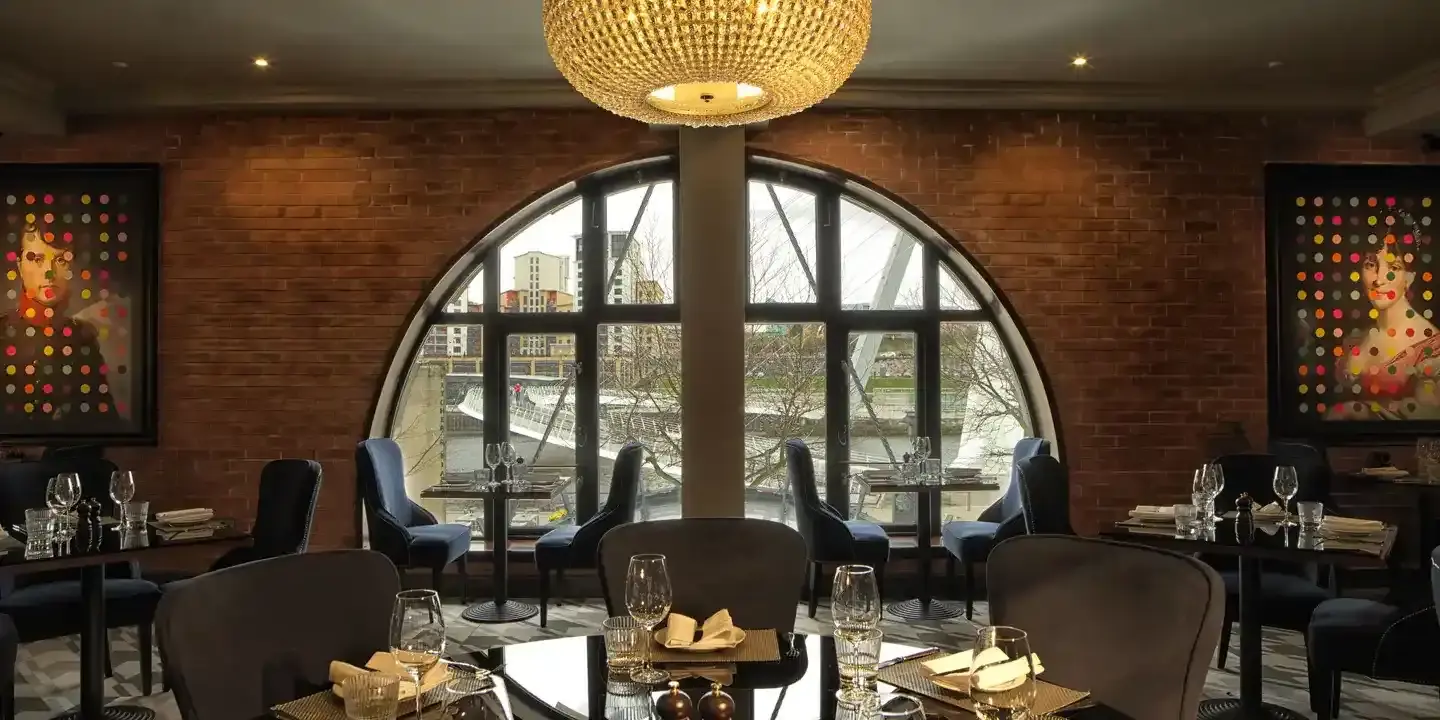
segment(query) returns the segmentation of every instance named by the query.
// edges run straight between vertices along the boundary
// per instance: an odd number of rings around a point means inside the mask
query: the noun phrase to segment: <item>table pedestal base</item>
[[[1262,703],[1259,714],[1247,715],[1242,707],[1241,701],[1237,698],[1206,700],[1200,703],[1197,720],[1309,720],[1309,716],[1302,714],[1268,703]]]
[[[468,607],[462,612],[462,618],[476,623],[493,624],[498,624],[524,621],[538,614],[539,610],[537,606],[512,600],[508,600],[502,604],[497,604],[493,600]]]
[[[155,720],[156,712],[149,708],[136,705],[114,705],[103,708],[101,716],[104,720]],[[81,709],[77,707],[56,717],[55,720],[92,720],[84,716]]]
[[[935,599],[924,601],[916,598],[891,604],[886,608],[890,614],[901,619],[913,621],[932,620],[945,620],[957,618],[964,614],[964,610],[959,604]]]

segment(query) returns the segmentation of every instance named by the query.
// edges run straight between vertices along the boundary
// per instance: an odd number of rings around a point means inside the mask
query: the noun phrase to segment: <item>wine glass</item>
[[[500,462],[506,469],[505,477],[508,483],[513,477],[513,467],[517,458],[516,452],[513,446],[510,442],[502,442],[499,449],[500,455]]]
[[[486,466],[490,471],[490,485],[493,489],[498,483],[498,476],[495,469],[501,462],[501,455],[500,444],[496,443],[490,443],[485,445],[485,462]]]
[[[1026,633],[1014,627],[1002,626],[989,626],[979,631],[974,642],[972,660],[971,698],[974,712],[980,720],[1018,720],[1029,717],[1036,695],[1034,662]]]
[[[440,660],[446,643],[445,626],[440,607],[440,598],[435,590],[406,590],[396,594],[391,618],[390,637],[391,650],[397,662],[406,669],[415,682],[416,718],[420,717],[422,707],[421,688],[423,676]]]
[[[115,504],[115,513],[118,520],[124,505],[132,500],[135,494],[135,483],[132,471],[123,471],[117,470],[111,474],[109,489],[109,496]],[[113,529],[119,530],[118,523]]]
[[[1205,465],[1205,471],[1213,477],[1214,491],[1214,497],[1217,498],[1223,492],[1225,484],[1223,469],[1219,463],[1209,463]],[[1217,521],[1223,519],[1219,516],[1219,512],[1217,509],[1215,517]]]
[[[1289,527],[1296,524],[1292,519],[1289,512],[1289,504],[1298,492],[1298,476],[1295,468],[1291,466],[1278,466],[1275,471],[1272,487],[1277,497],[1282,503],[1284,514],[1279,526],[1284,527]]]
[[[1211,471],[1211,466],[1206,464],[1196,471],[1192,489],[1194,493],[1202,495],[1205,499],[1204,517],[1202,519],[1208,523],[1217,520],[1214,504],[1215,499],[1219,493],[1216,476]]]
[[[836,569],[833,581],[832,594],[832,617],[835,635],[858,635],[879,626],[882,610],[874,569],[865,565],[843,565]]]
[[[913,438],[912,444],[912,448],[916,460],[924,460],[929,458],[930,454],[930,438],[922,435],[918,435]]]
[[[67,505],[62,499],[60,488],[62,484],[59,474],[50,478],[47,482],[45,498],[46,506],[57,516],[65,512]]]
[[[641,666],[630,673],[633,681],[650,684],[662,682],[670,678],[669,673],[654,667],[651,659],[652,631],[669,613],[673,597],[665,556],[658,554],[639,554],[631,557],[626,578],[626,606],[630,615],[645,631],[643,643],[646,649]]]

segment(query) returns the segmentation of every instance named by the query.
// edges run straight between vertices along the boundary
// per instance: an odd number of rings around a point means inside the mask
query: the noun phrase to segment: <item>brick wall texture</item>
[[[165,169],[160,339],[161,436],[158,447],[113,450],[117,462],[137,470],[150,500],[169,507],[204,505],[238,517],[251,517],[258,468],[281,456],[317,458],[326,472],[314,544],[334,547],[355,542],[353,445],[366,431],[377,386],[403,325],[430,284],[479,231],[544,189],[609,164],[672,147],[674,137],[596,112],[511,111],[482,113],[279,116],[235,115],[83,120],[64,139],[0,138],[0,162],[161,162]],[[906,200],[942,227],[992,274],[1031,336],[1048,374],[1072,475],[1076,526],[1088,531],[1140,501],[1162,501],[1188,492],[1188,470],[1202,459],[1203,436],[1222,420],[1240,421],[1259,440],[1265,427],[1265,315],[1262,164],[1266,161],[1423,162],[1416,143],[1367,140],[1356,116],[894,111],[816,112],[772,123],[752,138],[753,147],[855,172]]]

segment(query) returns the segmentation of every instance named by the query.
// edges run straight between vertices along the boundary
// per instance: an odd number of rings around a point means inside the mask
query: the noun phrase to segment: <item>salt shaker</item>
[[[669,692],[662,694],[655,702],[655,710],[657,717],[661,720],[694,720],[694,706],[689,695],[679,689],[679,683],[672,680],[669,684]]]

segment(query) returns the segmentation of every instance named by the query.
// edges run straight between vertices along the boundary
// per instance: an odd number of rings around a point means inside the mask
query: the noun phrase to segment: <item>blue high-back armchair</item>
[[[613,469],[609,493],[605,506],[582,525],[571,525],[555,528],[539,539],[535,547],[535,559],[540,580],[540,625],[545,628],[547,621],[551,571],[562,577],[565,569],[596,568],[600,539],[609,530],[620,525],[634,522],[641,492],[641,474],[645,448],[636,440],[625,444],[617,454]]]
[[[888,559],[890,543],[886,532],[878,524],[857,520],[849,520],[820,498],[816,482],[812,456],[803,440],[789,439],[785,444],[787,474],[795,504],[797,528],[805,542],[809,557],[807,580],[809,602],[808,615],[813,619],[817,613],[819,579],[825,563],[862,564],[872,566],[883,598],[883,568]]]
[[[1020,464],[1026,459],[1039,455],[1051,455],[1051,443],[1044,438],[1026,437],[1017,442],[1013,454],[1011,481],[1004,495],[981,513],[976,521],[950,521],[942,527],[942,542],[949,554],[947,561],[947,578],[953,587],[957,559],[964,564],[966,613],[967,619],[973,619],[973,600],[975,592],[975,564],[986,560],[991,549],[1000,541],[1026,533],[1021,498],[1022,487],[1018,474]]]
[[[470,545],[470,527],[463,524],[440,524],[432,514],[408,498],[405,492],[405,476],[403,455],[398,444],[391,438],[373,438],[358,443],[356,450],[357,481],[364,504],[369,534],[370,548],[385,555],[399,568],[431,568],[433,587],[439,590],[444,568],[451,563],[458,561],[462,603],[466,601],[467,555]]]

